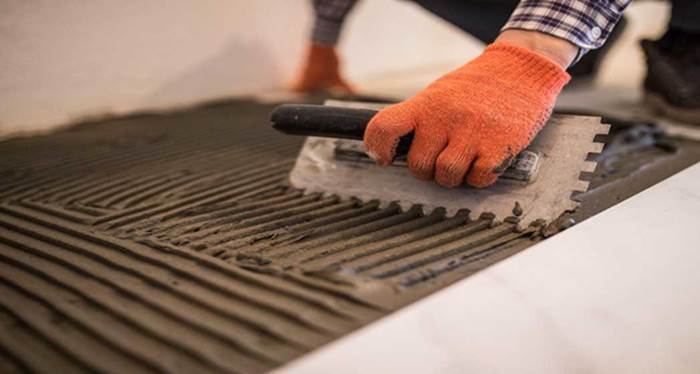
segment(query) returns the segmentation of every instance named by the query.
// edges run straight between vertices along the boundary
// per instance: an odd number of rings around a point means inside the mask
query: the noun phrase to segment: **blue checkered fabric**
[[[603,45],[621,17],[623,12],[630,0],[521,0],[503,29],[521,29],[541,32],[567,40],[585,50],[598,48]]]
[[[582,52],[602,46],[619,20],[625,8],[631,0],[521,0],[503,29],[520,29],[536,31],[562,38],[580,47]],[[313,40],[319,44],[333,45],[337,43],[343,21],[357,0],[313,0],[316,17],[313,32]]]

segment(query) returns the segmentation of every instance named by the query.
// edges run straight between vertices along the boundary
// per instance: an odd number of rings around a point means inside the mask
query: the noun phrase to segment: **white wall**
[[[298,65],[310,24],[309,2],[301,0],[218,1],[214,0],[93,1],[3,0],[0,7],[0,135],[23,130],[45,129],[80,118],[152,108],[164,108],[279,87],[290,80]],[[392,0],[372,0],[360,5],[353,16],[345,44],[351,43],[346,55],[365,56],[348,62],[351,77],[360,77],[382,69],[406,68],[426,60],[432,53],[438,60],[457,55],[465,49],[460,35],[421,12],[413,4]]]
[[[301,27],[307,20],[303,6],[285,1],[256,1],[253,8],[243,1],[96,1],[4,0],[0,6],[0,72],[0,132],[45,128],[81,117],[176,105],[243,92],[277,82],[285,72],[283,55],[297,56],[303,31]]]
[[[289,82],[297,69],[310,26],[310,8],[307,0],[154,0],[148,1],[2,0],[0,7],[0,136],[26,131],[44,130],[79,119],[142,110],[167,108],[219,98],[272,90]],[[360,2],[348,21],[341,45],[349,78],[362,89],[379,93],[403,95],[417,89],[441,73],[462,63],[479,52],[478,43],[408,1],[390,0],[366,0]],[[659,20],[658,3],[647,16]]]

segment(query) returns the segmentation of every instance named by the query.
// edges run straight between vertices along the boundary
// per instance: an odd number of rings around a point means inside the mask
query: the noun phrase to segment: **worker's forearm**
[[[503,30],[497,39],[497,41],[509,43],[529,49],[550,59],[565,69],[573,62],[578,53],[578,47],[571,43],[563,39],[535,31],[513,29]]]

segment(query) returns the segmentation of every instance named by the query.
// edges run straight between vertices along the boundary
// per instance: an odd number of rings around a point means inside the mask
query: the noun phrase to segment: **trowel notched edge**
[[[419,204],[427,215],[438,208],[444,208],[449,217],[461,210],[470,210],[470,218],[475,219],[482,214],[493,214],[496,221],[517,221],[521,228],[535,223],[543,225],[553,221],[565,212],[576,209],[579,203],[572,198],[572,194],[584,192],[588,189],[588,182],[580,179],[582,172],[594,172],[596,162],[587,160],[589,153],[601,153],[604,144],[593,141],[595,136],[608,133],[609,125],[602,124],[600,117],[555,114],[526,150],[538,155],[537,177],[527,183],[501,179],[494,185],[485,189],[465,188],[449,189],[442,187],[431,181],[416,180],[404,167],[382,167],[364,160],[339,159],[336,155],[338,139],[308,137],[289,177],[292,187],[303,189],[307,193],[322,193],[326,195],[336,195],[343,199],[355,198],[364,201],[379,200],[382,207],[396,202],[405,210]],[[379,108],[378,104],[334,101],[326,104],[366,108]],[[343,140],[341,142],[354,142],[361,148],[361,141]],[[519,215],[513,212],[516,205]]]

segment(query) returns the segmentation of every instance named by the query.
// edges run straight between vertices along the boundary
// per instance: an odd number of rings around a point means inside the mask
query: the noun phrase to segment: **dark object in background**
[[[671,118],[679,121],[700,124],[700,33],[690,33],[677,29],[672,28],[658,41],[642,40],[641,45],[646,57],[647,65],[647,73],[644,81],[645,101],[656,110]]]

